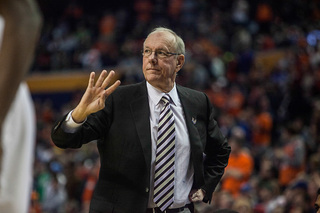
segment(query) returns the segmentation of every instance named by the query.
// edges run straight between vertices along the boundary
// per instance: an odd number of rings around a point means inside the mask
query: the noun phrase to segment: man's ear
[[[179,55],[177,58],[177,63],[176,67],[180,69],[181,69],[184,64],[185,60],[185,59],[184,55]]]

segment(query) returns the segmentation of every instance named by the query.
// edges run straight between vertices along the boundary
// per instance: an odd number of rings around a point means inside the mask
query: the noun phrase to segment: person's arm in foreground
[[[2,41],[0,41],[0,120],[0,131],[4,120],[14,98],[21,81],[23,80],[32,62],[35,48],[39,36],[42,23],[42,17],[35,0],[0,0],[0,15],[4,23],[4,29]]]
[[[33,123],[34,114],[33,113],[30,95],[26,85],[21,83],[31,64],[34,54],[35,47],[39,36],[42,23],[42,17],[35,0],[0,0],[0,166],[0,211],[14,213],[27,212],[29,198],[30,194],[32,175],[32,165],[33,159],[32,155],[34,138],[32,137],[35,129]],[[2,153],[2,146],[5,147],[5,154]]]

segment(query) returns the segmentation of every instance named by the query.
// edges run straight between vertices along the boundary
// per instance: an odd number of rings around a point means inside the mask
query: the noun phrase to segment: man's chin
[[[153,72],[149,72],[145,77],[145,78],[149,83],[152,82],[156,82],[160,80],[161,79],[161,75],[158,73]]]

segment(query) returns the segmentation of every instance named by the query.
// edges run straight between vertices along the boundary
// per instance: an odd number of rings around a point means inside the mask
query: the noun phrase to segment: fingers
[[[115,91],[115,90],[121,83],[118,79],[116,82],[107,89],[105,91],[105,96],[107,97],[108,96]]]
[[[95,72],[91,72],[90,75],[88,86],[89,88],[98,87],[106,88],[110,82],[112,78],[115,74],[115,72],[113,70],[109,72],[108,76],[106,70],[103,70],[100,75],[98,79],[95,84]]]
[[[112,93],[114,92],[116,88],[120,85],[120,81],[118,80],[115,82],[109,87],[105,90],[105,97],[107,97]],[[112,70],[111,70],[108,75],[104,80],[101,87],[106,88],[108,86],[115,74],[116,73]]]
[[[107,75],[107,71],[105,70],[103,70],[100,75],[97,81],[95,86],[97,87],[101,87],[101,86],[104,88],[106,87],[103,87],[103,85],[102,85],[105,80],[105,76]],[[108,74],[107,79],[110,75],[110,72],[109,75]]]
[[[94,84],[95,76],[95,72],[91,72],[90,75],[88,84],[88,88],[93,88]]]
[[[95,72],[91,72],[90,75],[88,86],[89,89],[92,89],[93,87],[103,89],[104,91],[104,95],[100,97],[102,101],[102,99],[106,99],[111,93],[115,91],[115,89],[119,86],[121,82],[118,80],[114,82],[111,86],[107,88],[115,74],[115,73],[113,70],[109,72],[108,76],[106,70],[103,70],[100,75],[96,83],[95,82]],[[106,88],[108,89],[105,89]]]
[[[115,74],[116,73],[112,70],[111,70],[108,75],[104,80],[102,84],[102,87],[105,88],[108,86],[112,78]]]
[[[200,195],[199,195],[197,191],[196,193],[192,194],[191,199],[192,202],[198,201]]]
[[[190,198],[192,202],[195,202],[202,201],[204,197],[203,191],[200,189],[195,192],[191,194],[191,198]]]

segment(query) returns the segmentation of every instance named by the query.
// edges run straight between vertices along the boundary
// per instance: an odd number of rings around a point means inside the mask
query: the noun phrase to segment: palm
[[[101,97],[104,96],[105,90],[101,87],[95,87],[93,88],[87,88],[87,89],[82,99],[84,103],[83,104],[87,106],[87,110],[88,114],[90,114],[100,110],[104,107],[104,102],[101,101],[106,99]]]
[[[120,81],[118,80],[108,88],[107,87],[111,81],[111,80],[115,73],[112,70],[107,76],[107,71],[103,70],[95,84],[95,74],[93,71],[90,75],[88,86],[79,104],[74,111],[72,115],[74,120],[77,121],[83,121],[87,116],[100,110],[104,108],[106,98],[120,85]]]

